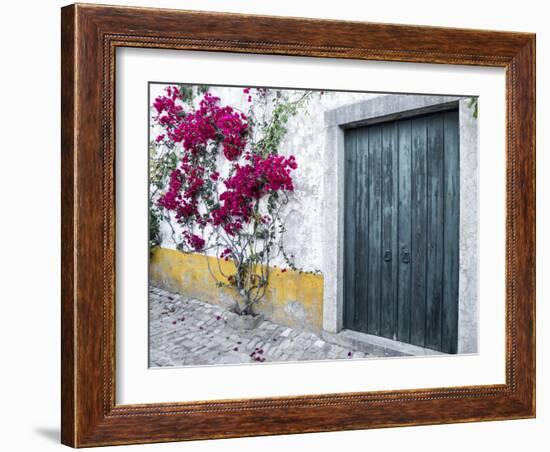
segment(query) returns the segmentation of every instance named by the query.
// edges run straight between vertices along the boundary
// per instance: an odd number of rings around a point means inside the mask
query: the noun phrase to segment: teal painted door
[[[450,110],[353,129],[345,131],[345,175],[344,268],[344,327],[449,353],[457,353],[458,321],[459,220],[459,145],[458,110]]]

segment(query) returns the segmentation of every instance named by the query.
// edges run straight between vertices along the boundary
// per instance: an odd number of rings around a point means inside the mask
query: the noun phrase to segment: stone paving
[[[155,367],[249,363],[254,362],[281,362],[311,360],[366,358],[367,354],[327,342],[315,334],[299,331],[264,320],[257,328],[246,330],[237,329],[227,324],[223,317],[225,311],[220,307],[154,287],[150,287],[149,310],[149,366]]]

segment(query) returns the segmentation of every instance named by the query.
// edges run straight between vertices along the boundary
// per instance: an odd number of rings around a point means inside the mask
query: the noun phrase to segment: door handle
[[[404,263],[408,264],[410,261],[410,252],[408,248],[403,246],[401,256],[401,261]]]
[[[386,250],[384,253],[384,261],[386,262],[390,262],[392,259],[392,254],[390,250]]]

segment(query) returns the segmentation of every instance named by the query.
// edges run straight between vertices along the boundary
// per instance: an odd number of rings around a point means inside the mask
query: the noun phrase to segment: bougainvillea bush
[[[181,252],[198,252],[217,257],[217,273],[209,268],[218,285],[230,287],[236,291],[234,311],[239,314],[253,314],[253,305],[265,296],[269,281],[270,265],[275,257],[281,256],[286,265],[281,271],[294,267],[292,259],[284,250],[285,225],[282,219],[282,210],[294,192],[298,164],[295,157],[287,152],[281,156],[279,148],[286,132],[286,125],[306,104],[312,93],[304,90],[297,98],[291,98],[280,91],[261,88],[242,88],[243,103],[249,107],[243,110],[226,104],[206,87],[178,86],[166,86],[164,94],[155,98],[152,104],[152,127],[159,132],[152,140],[151,179],[150,246],[160,243],[159,225],[166,221],[172,232],[172,238]],[[219,260],[233,261],[235,273],[225,274]]]

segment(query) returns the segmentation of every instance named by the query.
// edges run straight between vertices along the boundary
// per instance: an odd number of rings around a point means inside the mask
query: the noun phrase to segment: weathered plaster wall
[[[273,322],[300,330],[306,330],[320,334],[322,330],[323,276],[289,270],[283,273],[279,268],[271,268],[269,289],[264,299],[254,306],[255,311]],[[218,260],[214,257],[207,257],[202,254],[184,253],[171,249],[155,248],[152,253],[149,269],[150,282],[158,287],[227,308],[233,306],[236,295],[234,289],[216,286],[216,280],[224,280],[218,268]],[[220,260],[219,263],[224,274],[234,274],[233,263]]]

